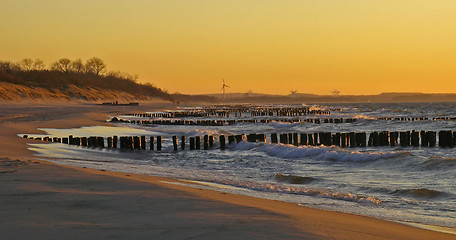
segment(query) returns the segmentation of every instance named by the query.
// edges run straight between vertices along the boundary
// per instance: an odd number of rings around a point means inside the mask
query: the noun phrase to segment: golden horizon
[[[456,2],[447,0],[432,1],[418,0],[391,1],[338,1],[334,0],[314,1],[243,1],[237,0],[222,2],[205,0],[197,1],[172,0],[168,1],[60,1],[45,0],[41,1],[7,1],[2,3],[0,21],[4,23],[0,28],[3,36],[0,40],[0,60],[18,61],[26,57],[43,59],[48,65],[60,58],[81,59],[85,60],[94,56],[102,58],[110,69],[139,75],[140,82],[149,82],[172,93],[199,94],[220,93],[223,78],[230,87],[227,92],[245,93],[249,91],[285,95],[293,91],[304,93],[330,95],[333,90],[339,90],[341,95],[355,95],[378,94],[384,92],[406,92],[443,93],[456,92],[456,14]]]

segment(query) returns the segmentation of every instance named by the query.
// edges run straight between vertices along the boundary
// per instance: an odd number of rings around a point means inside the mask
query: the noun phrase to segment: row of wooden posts
[[[153,118],[171,118],[194,117],[228,117],[232,116],[239,117],[244,116],[247,114],[251,116],[294,116],[317,115],[329,115],[332,113],[328,110],[311,110],[307,107],[291,108],[260,108],[238,107],[240,108],[218,109],[214,108],[200,109],[192,109],[184,111],[170,111],[150,113],[138,113],[124,114],[131,116]]]
[[[367,132],[359,132],[333,133],[329,132],[307,133],[286,133],[278,134],[273,132],[270,136],[270,143],[275,144],[279,143],[284,144],[289,144],[297,146],[337,146],[341,147],[392,146],[435,147],[437,143],[437,134],[439,147],[454,147],[456,142],[456,132],[446,130],[437,132],[435,131],[414,131],[392,132],[387,131],[377,132],[371,132],[368,137]],[[105,138],[96,136],[86,137],[73,137],[71,134],[68,138],[46,137],[42,138],[38,137],[32,138],[38,140],[63,143],[72,145],[103,148],[112,148],[146,150],[146,144],[148,140],[149,149],[160,151],[162,150],[162,136],[150,136],[147,140],[146,136],[119,136],[108,137],[105,143]],[[202,141],[204,150],[212,149],[215,141],[213,135],[204,135],[203,138],[199,136],[188,138],[189,150],[200,150]],[[255,142],[267,142],[266,134],[252,134],[228,135],[228,144],[238,143],[242,141]],[[220,149],[224,150],[226,147],[226,138],[224,134],[218,137]],[[180,136],[180,149],[185,151],[187,143],[186,136]],[[172,136],[173,147],[174,151],[178,151],[178,136]],[[29,138],[25,134],[23,138]]]
[[[268,123],[275,122],[298,123],[313,123],[317,124],[326,123],[352,123],[357,121],[353,118],[349,118],[319,119],[252,119],[230,120],[168,120],[161,119],[159,120],[125,120],[114,117],[109,121],[114,122],[123,122],[148,125],[146,124],[161,125],[185,125],[208,126],[216,126],[233,125],[239,123]]]

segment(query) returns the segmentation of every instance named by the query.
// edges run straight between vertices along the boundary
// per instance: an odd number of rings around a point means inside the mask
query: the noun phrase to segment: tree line
[[[84,62],[81,59],[71,60],[67,58],[62,58],[52,63],[47,68],[42,59],[37,59],[25,58],[18,62],[4,61],[0,61],[0,81],[23,85],[30,87],[42,87],[48,89],[64,89],[71,85],[87,88],[94,87],[109,90],[117,90],[127,92],[136,96],[144,96],[159,97],[168,100],[173,100],[171,95],[164,90],[160,89],[149,83],[143,84],[137,83],[138,76],[118,71],[108,71],[107,66],[101,58],[93,57]]]
[[[92,74],[99,76],[106,75],[111,75],[118,76],[120,72],[116,71],[107,71],[107,66],[101,58],[93,57],[89,59],[84,63],[81,59],[71,60],[67,58],[62,58],[54,62],[47,68],[43,60],[38,58],[34,60],[30,58],[25,58],[17,62],[5,61],[0,61],[0,71],[8,72],[8,73],[20,71],[57,71],[66,73],[70,72]],[[137,78],[137,76],[130,75],[122,72],[121,77]]]

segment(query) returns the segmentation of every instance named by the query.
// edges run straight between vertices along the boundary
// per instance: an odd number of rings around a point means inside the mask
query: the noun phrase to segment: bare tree
[[[92,73],[96,75],[103,75],[106,69],[106,66],[102,59],[95,57],[92,58],[87,60],[85,67],[87,72]]]
[[[83,63],[81,59],[78,59],[74,60],[71,64],[71,70],[75,72],[81,73],[84,72],[84,68],[85,68]]]
[[[29,71],[33,70],[33,60],[29,58],[25,58],[19,62],[18,65],[20,66],[21,70],[25,71]]]
[[[37,70],[39,71],[44,70],[45,66],[44,61],[41,59],[35,59],[34,63],[33,64],[33,70]]]
[[[63,58],[55,62],[51,65],[51,70],[63,72],[69,72],[71,69],[71,60],[67,58]]]

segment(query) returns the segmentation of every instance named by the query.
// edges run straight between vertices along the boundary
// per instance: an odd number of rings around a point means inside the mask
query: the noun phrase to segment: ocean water
[[[163,136],[163,148],[161,152],[145,150],[94,149],[57,143],[47,144],[30,144],[30,148],[37,152],[38,156],[49,157],[59,164],[175,178],[186,180],[189,186],[199,185],[205,188],[264,198],[291,202],[310,207],[346,212],[390,220],[456,228],[456,148],[424,147],[379,147],[347,148],[319,146],[296,146],[270,143],[270,133],[354,132],[430,130],[456,130],[456,122],[449,120],[400,121],[394,120],[376,120],[383,117],[430,118],[456,116],[456,103],[402,103],[398,104],[333,104],[309,105],[313,109],[332,109],[331,116],[305,116],[288,118],[357,118],[356,123],[285,123],[281,122],[261,123],[245,123],[222,126],[192,126],[142,125],[119,123],[112,127],[96,126],[73,129],[42,129],[51,136],[62,137],[70,135],[79,136]],[[211,134],[216,137],[213,150],[173,151],[171,135],[192,137]],[[252,133],[266,133],[267,143],[256,143],[244,142],[228,145],[226,150],[220,150],[217,137],[221,134],[230,135]],[[125,115],[117,117],[133,120],[147,119]],[[252,119],[248,113],[240,119]],[[284,107],[300,107],[296,105],[284,105]],[[255,117],[260,120],[269,117]]]

